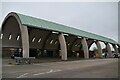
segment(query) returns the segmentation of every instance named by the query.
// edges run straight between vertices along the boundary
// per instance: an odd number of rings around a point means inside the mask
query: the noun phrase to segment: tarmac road
[[[93,59],[85,60],[69,61],[56,62],[40,63],[34,64],[18,65],[14,65],[4,64],[3,67],[3,78],[117,78],[118,76],[118,59],[116,58],[110,58],[112,59],[108,58],[110,59]]]

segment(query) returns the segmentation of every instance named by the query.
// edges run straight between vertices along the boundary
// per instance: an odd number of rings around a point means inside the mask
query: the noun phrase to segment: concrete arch
[[[98,49],[99,57],[102,57],[102,48],[100,42],[101,41],[95,41],[96,45]]]
[[[117,45],[118,53],[120,53],[120,45],[118,43]]]
[[[97,53],[97,57],[101,57],[102,59],[102,54],[103,50],[102,52],[102,46],[100,42],[101,41],[95,40],[93,40],[93,41],[89,47],[91,47],[89,49],[93,46],[95,46],[97,50],[96,53]]]
[[[106,48],[105,48],[108,53],[109,56],[107,57],[112,57],[112,51],[110,45],[110,43],[106,42],[103,43],[106,45]]]
[[[11,21],[13,20],[8,21],[9,17],[14,17],[18,24],[19,29],[21,37],[21,43],[23,50],[23,57],[25,58],[29,58],[29,52],[30,48],[34,48],[36,51],[36,49],[40,49],[40,51],[44,50],[44,49],[49,51],[53,50],[57,52],[58,52],[60,48],[62,53],[63,53],[62,58],[62,60],[67,60],[67,53],[69,54],[69,51],[79,53],[81,52],[83,54],[84,51],[84,56],[85,58],[89,58],[89,48],[93,43],[95,40],[98,41],[102,41],[108,43],[109,43],[117,45],[117,41],[116,43],[114,40],[97,35],[86,32],[72,28],[62,25],[58,24],[48,21],[24,15],[17,13],[11,12],[13,13],[8,14],[6,18],[4,20],[2,26],[2,30],[4,30],[4,27],[8,27],[5,30],[8,28],[9,28],[9,26],[13,28],[12,24],[14,24],[15,23]],[[11,25],[6,26],[3,24],[7,24],[7,20],[10,24]],[[53,32],[57,32],[57,35],[53,35]],[[11,30],[14,32],[16,29]],[[98,46],[100,47],[100,45],[98,42]],[[67,35],[65,37],[65,34],[69,34]],[[57,44],[54,43],[57,41]],[[109,45],[106,46],[109,48]],[[40,40],[40,42],[37,41]],[[72,54],[71,52],[70,56]],[[15,25],[14,27],[16,27]],[[1,31],[0,33],[2,33]],[[7,45],[9,45],[8,43]],[[43,32],[45,33],[42,33]],[[15,36],[15,33],[14,34]]]
[[[84,52],[84,58],[87,59],[89,58],[89,53],[88,44],[86,40],[86,38],[83,38],[81,41],[83,50]]]
[[[116,48],[115,44],[113,44],[109,43],[110,47],[112,52],[115,52],[115,46]]]
[[[63,33],[62,32],[59,36],[59,39],[61,51],[60,50],[61,54],[61,59],[63,60],[67,60],[67,48],[65,38]]]
[[[16,13],[12,12],[13,13],[8,14],[5,18],[2,24],[2,26],[1,31],[2,29],[1,34],[4,29],[4,25],[6,22],[10,17],[14,17],[17,21],[19,25],[21,35],[22,45],[23,51],[22,49],[23,54],[23,58],[29,58],[29,38],[27,26],[22,25],[19,17]]]
[[[119,52],[117,47],[119,47],[117,45],[113,44],[112,45],[114,49],[114,52],[117,53]]]

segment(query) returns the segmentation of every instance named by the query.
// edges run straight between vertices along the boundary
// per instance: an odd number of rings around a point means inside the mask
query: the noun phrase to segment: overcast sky
[[[16,12],[24,14],[35,17],[47,20],[54,22],[60,23],[71,27],[78,28],[78,29],[90,32],[107,37],[112,39],[116,41],[118,41],[118,3],[116,2],[73,2],[69,3],[63,2],[59,3],[55,2],[51,3],[47,2],[18,2],[3,2],[2,5],[2,20],[0,20],[1,21],[3,21],[4,17],[10,12]]]

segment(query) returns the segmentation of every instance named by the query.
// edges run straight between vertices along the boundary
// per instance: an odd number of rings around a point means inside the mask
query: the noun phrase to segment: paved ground
[[[7,64],[3,64],[3,78],[117,78],[118,76],[118,59],[113,58],[111,59],[95,59],[85,60],[69,61],[55,62],[39,63],[32,64],[20,65]],[[5,59],[3,62],[4,63]]]

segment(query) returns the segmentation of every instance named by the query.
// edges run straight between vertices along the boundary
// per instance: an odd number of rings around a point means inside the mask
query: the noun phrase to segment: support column
[[[100,53],[100,57],[102,57],[102,49],[99,41],[94,42],[96,43],[98,50],[99,55]]]
[[[115,51],[115,53],[118,53],[118,49],[115,44],[112,44],[113,47]]]
[[[112,57],[112,52],[109,44],[107,43],[106,45],[108,53],[109,53],[109,57]]]
[[[117,50],[118,48],[118,53],[120,53],[120,45],[116,45],[118,46]]]
[[[21,37],[22,41],[23,53],[23,58],[29,58],[29,38],[27,26],[22,25],[21,30]]]
[[[85,38],[84,37],[81,41],[84,53],[85,60],[86,59],[90,58],[89,57],[89,52],[87,42]]]
[[[67,60],[67,50],[65,38],[62,32],[59,36],[60,47],[61,51],[61,59],[63,60]]]

